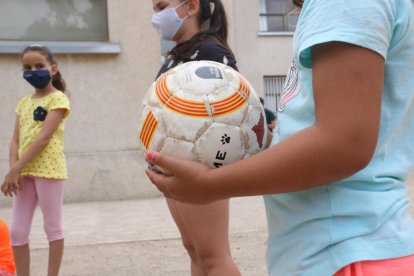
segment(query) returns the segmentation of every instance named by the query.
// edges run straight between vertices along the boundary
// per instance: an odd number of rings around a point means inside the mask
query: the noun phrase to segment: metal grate
[[[274,113],[278,113],[277,112],[279,105],[280,98],[282,93],[284,84],[286,77],[287,76],[264,76],[264,93],[265,97],[264,99],[265,103],[265,107],[274,112]]]

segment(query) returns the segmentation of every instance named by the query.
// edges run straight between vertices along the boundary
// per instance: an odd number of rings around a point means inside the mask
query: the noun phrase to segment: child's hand
[[[9,171],[9,172],[5,177],[4,181],[1,187],[2,192],[7,196],[10,196],[17,195],[18,191],[21,189],[20,182],[20,172],[18,171],[14,171],[13,169]]]
[[[160,154],[156,152],[148,152],[147,157],[147,161],[154,165],[164,168],[171,172],[172,174],[168,176],[146,169],[146,174],[154,185],[163,193],[165,197],[185,202],[202,204],[203,203],[208,203],[217,200],[211,192],[209,192],[209,182],[208,173],[212,170],[206,166],[197,162],[179,159],[169,156]]]
[[[4,183],[1,186],[1,190],[5,196],[10,196],[17,195],[18,188],[12,184],[6,182],[2,182]]]

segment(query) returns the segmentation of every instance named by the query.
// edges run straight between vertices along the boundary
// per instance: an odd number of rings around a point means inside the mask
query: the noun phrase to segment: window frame
[[[274,12],[267,12],[266,7],[266,0],[259,0],[259,30],[258,35],[261,36],[292,36],[294,35],[294,31],[269,31],[265,30],[268,29],[267,24],[268,26],[267,20],[268,16],[281,16],[283,19],[283,27],[285,30],[285,23],[286,17],[290,15],[288,15],[281,12],[280,13]]]
[[[18,54],[22,52],[24,48],[30,45],[42,45],[50,48],[53,53],[62,54],[117,54],[121,53],[121,48],[120,44],[116,43],[110,42],[110,24],[109,7],[108,0],[104,0],[105,10],[106,8],[105,16],[107,27],[107,41],[65,41],[43,40],[16,40],[0,39],[0,54]]]

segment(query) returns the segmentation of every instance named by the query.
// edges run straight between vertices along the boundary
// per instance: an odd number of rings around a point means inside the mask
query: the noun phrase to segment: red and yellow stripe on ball
[[[146,149],[148,149],[150,145],[156,130],[158,126],[158,122],[155,118],[151,111],[149,112],[146,117],[143,124],[142,129],[141,127],[140,139]]]
[[[160,79],[157,80],[155,90],[156,90],[156,94],[158,98],[158,99],[164,106],[172,94],[169,93],[169,91],[166,80],[167,76],[161,76]]]
[[[167,76],[163,76],[156,82],[156,94],[159,101],[170,110],[176,113],[189,117],[206,118],[210,117],[206,108],[204,102],[185,99],[171,94],[169,91],[167,83]],[[250,89],[247,83],[240,77],[240,82],[236,91],[228,97],[223,99],[211,102],[210,104],[213,108],[213,112],[212,117],[219,117],[236,111],[246,104],[247,99],[250,95]],[[245,97],[242,96],[243,93]]]
[[[172,111],[186,116],[193,117],[204,118],[209,117],[209,115],[205,106],[204,102],[200,101],[193,101],[182,98],[181,97],[173,96],[166,104],[165,106]]]
[[[167,83],[167,76],[163,76],[156,82],[156,94],[159,101],[170,110],[174,112],[185,116],[192,117],[197,117],[202,118],[209,117],[206,107],[202,101],[193,101],[172,95],[169,91]]]
[[[240,92],[244,93],[247,99],[248,98],[249,98],[251,91],[250,92],[250,87],[241,75],[239,74],[240,83],[239,84],[237,90]]]
[[[217,101],[211,103],[211,105],[214,109],[214,117],[224,116],[225,115],[233,112],[239,109],[244,105],[246,104],[247,100],[246,100],[250,95],[250,89],[246,82],[241,78],[240,77],[240,82],[238,86],[237,91],[228,97],[224,99]],[[242,93],[246,96],[244,97],[240,94]]]

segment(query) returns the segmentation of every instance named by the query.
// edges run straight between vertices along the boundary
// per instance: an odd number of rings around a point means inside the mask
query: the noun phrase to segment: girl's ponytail
[[[53,78],[52,81],[52,85],[57,89],[63,92],[63,94],[66,90],[66,84],[64,80],[61,75],[60,71],[57,71],[57,72]]]
[[[209,33],[217,38],[222,44],[228,48],[229,48],[227,41],[228,33],[228,26],[226,14],[222,2],[219,0],[201,0],[201,2],[206,2],[208,5],[209,12],[210,10],[210,2],[214,4],[214,10],[212,14],[211,13],[210,23],[210,27],[208,30]]]
[[[174,57],[174,59],[180,60],[184,60],[189,59],[204,41],[210,38],[214,38],[215,39],[232,53],[227,41],[228,31],[228,26],[226,14],[221,0],[200,0],[200,12],[198,17],[199,25],[201,31],[194,36],[188,41],[178,45],[171,50],[168,54]],[[213,4],[214,8],[213,12],[211,12],[211,4]],[[207,24],[206,28],[203,27]]]
[[[305,0],[292,0],[293,4],[298,7],[301,8],[302,8],[304,1]]]

